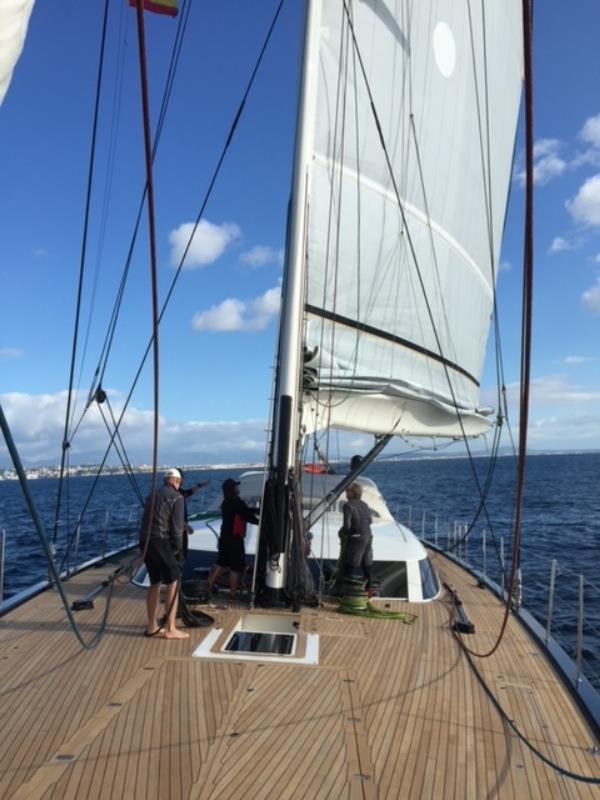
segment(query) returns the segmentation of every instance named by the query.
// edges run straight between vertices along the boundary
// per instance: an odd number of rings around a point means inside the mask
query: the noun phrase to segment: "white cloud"
[[[555,237],[552,242],[548,251],[550,253],[555,253],[573,250],[577,249],[581,246],[582,242],[580,238],[572,239],[566,239],[562,237]]]
[[[268,290],[262,295],[248,301],[230,298],[206,311],[195,314],[192,321],[192,327],[199,331],[256,331],[265,329],[272,319],[278,315],[280,307],[281,288],[279,286]]]
[[[568,164],[559,154],[562,144],[558,139],[540,139],[534,145],[534,164],[533,175],[534,183],[538,185],[546,185],[554,178],[562,174],[567,168]],[[525,170],[519,170],[516,175],[516,180],[523,186],[525,183]]]
[[[596,284],[581,294],[581,301],[585,309],[591,312],[592,314],[600,316],[600,277],[596,279]]]
[[[600,149],[594,147],[590,147],[582,152],[577,153],[571,160],[570,165],[573,169],[584,165],[590,165],[596,167],[600,167]]]
[[[534,167],[534,183],[538,185],[545,185],[550,182],[553,178],[562,174],[567,169],[567,163],[562,159],[557,156],[545,156],[537,161]]]
[[[260,463],[264,458],[266,434],[264,420],[209,422],[192,421],[186,422],[170,421],[161,416],[159,426],[159,464],[187,463],[195,464]],[[10,426],[19,454],[26,465],[50,465],[59,463],[67,395],[64,391],[51,395],[31,395],[20,393],[0,395],[0,401]],[[70,461],[72,465],[84,463],[99,463],[109,442],[109,437],[96,405],[90,408],[71,444]],[[120,431],[129,459],[134,464],[150,464],[152,459],[153,413],[130,407],[125,414]],[[120,416],[122,408],[122,395],[112,390],[108,392],[116,418]],[[7,452],[0,447],[0,467],[9,465]],[[107,463],[119,464],[118,458],[113,450]]]
[[[245,252],[240,255],[240,261],[245,264],[255,268],[266,266],[272,264],[282,265],[283,261],[283,250],[270,247],[258,245]]]
[[[225,223],[217,225],[201,219],[194,234],[194,223],[184,223],[170,233],[168,238],[171,246],[170,262],[172,266],[178,267],[185,252],[184,268],[202,267],[214,262],[222,255],[230,244],[240,237],[240,228],[233,223]],[[193,233],[193,237],[186,254],[186,251]]]
[[[600,399],[600,391],[586,390],[576,385],[569,384],[563,375],[552,375],[530,381],[530,396],[532,405],[541,406],[551,404],[555,405],[597,403]],[[507,387],[507,391],[510,398],[515,401],[519,398],[520,385],[516,383]]]
[[[528,439],[530,447],[537,449],[549,449],[572,450],[580,448],[584,450],[597,448],[600,444],[600,413],[590,412],[579,413],[575,412],[565,416],[553,415],[546,415],[532,419],[528,432]]]
[[[538,139],[534,144],[533,153],[534,159],[542,158],[551,155],[555,155],[561,147],[561,142],[557,139],[546,139]]]
[[[568,356],[564,358],[564,363],[570,365],[575,365],[592,362],[598,360],[593,357],[585,356]]]
[[[578,135],[580,139],[596,148],[600,148],[600,114],[596,115],[596,116],[588,118],[584,124]]]
[[[565,204],[568,211],[576,223],[589,227],[600,226],[600,174],[596,174],[585,181],[579,189],[577,194],[572,200],[567,200]]]
[[[18,359],[24,357],[24,352],[18,348],[4,347],[0,347],[0,358],[7,358]]]

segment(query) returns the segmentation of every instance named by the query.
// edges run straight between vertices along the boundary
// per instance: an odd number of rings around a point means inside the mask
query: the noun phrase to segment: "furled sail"
[[[318,67],[312,88],[315,126],[306,165],[304,243],[306,254],[303,423],[305,430],[335,426],[381,434],[471,435],[489,427],[479,410],[479,384],[493,304],[493,294],[509,186],[521,90],[522,44],[519,0],[486,0],[476,3],[447,0],[326,0],[321,5],[315,40]]]
[[[0,5],[0,105],[2,104],[10,83],[15,65],[22,51],[27,31],[28,24],[34,0],[1,0]]]

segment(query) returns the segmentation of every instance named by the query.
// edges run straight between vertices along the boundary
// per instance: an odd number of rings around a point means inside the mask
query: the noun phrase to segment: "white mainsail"
[[[0,5],[0,105],[2,104],[10,83],[14,68],[23,48],[30,16],[33,6],[34,0],[1,0]]]
[[[311,148],[305,147],[306,164],[295,166],[304,179],[304,224],[306,320],[303,339],[308,351],[319,348],[309,365],[316,368],[316,388],[305,393],[302,421],[305,430],[334,426],[380,434],[472,435],[489,428],[479,411],[479,384],[493,304],[493,293],[509,185],[521,90],[522,42],[519,0],[464,1],[448,0],[327,0],[319,5],[316,63],[305,107],[316,109]]]

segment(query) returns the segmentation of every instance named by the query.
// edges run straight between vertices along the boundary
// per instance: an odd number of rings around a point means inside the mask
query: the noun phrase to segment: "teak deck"
[[[69,629],[58,595],[49,590],[0,619],[0,798],[161,798],[230,799],[259,800],[408,798],[481,800],[485,798],[599,798],[600,788],[564,777],[537,758],[502,721],[450,631],[450,598],[409,608],[419,616],[414,625],[338,615],[333,607],[301,610],[301,631],[320,633],[320,666],[269,664],[268,659],[252,662],[193,659],[191,653],[210,629],[193,629],[189,641],[168,641],[143,638],[145,592],[130,585],[116,585],[106,633],[96,651],[84,652]],[[511,618],[499,651],[476,664],[507,713],[538,750],[568,771],[600,776],[600,757],[590,753],[596,740],[544,658],[516,620]],[[434,555],[441,576],[456,588],[477,631],[466,639],[471,648],[485,653],[495,641],[503,611],[498,601],[453,564]],[[71,600],[97,586],[108,570],[89,569],[67,584]],[[98,596],[94,610],[76,613],[87,638],[95,631],[104,606],[104,595]],[[233,625],[242,609],[209,609],[219,627]]]

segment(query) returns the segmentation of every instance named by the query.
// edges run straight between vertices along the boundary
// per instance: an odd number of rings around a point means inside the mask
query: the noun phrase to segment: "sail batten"
[[[438,361],[447,367],[459,373],[479,387],[479,381],[460,366],[453,363],[439,354],[425,348],[416,343],[402,338],[389,331],[374,327],[358,320],[345,317],[326,310],[307,305],[305,310],[313,316],[328,320],[342,326],[372,337],[396,344],[413,351],[420,353],[428,358]],[[361,375],[361,381],[376,380],[378,376]],[[340,377],[338,382],[342,383],[344,379]],[[348,380],[356,380],[355,376]]]
[[[406,434],[427,432],[422,406],[430,403],[436,435],[464,435],[466,419],[478,420],[474,428],[480,429],[479,386],[493,303],[495,278],[510,178],[521,87],[521,27],[519,0],[482,3],[477,9],[445,0],[418,3],[401,0],[340,2],[325,0],[322,5],[316,86],[316,119],[312,153],[307,160],[305,348],[317,354],[311,363],[315,380],[304,398],[304,430],[315,426],[311,409],[329,405],[314,395],[336,396],[335,413],[323,415],[327,422],[356,430],[387,433],[391,424]],[[365,401],[365,390],[378,396],[377,402]]]

